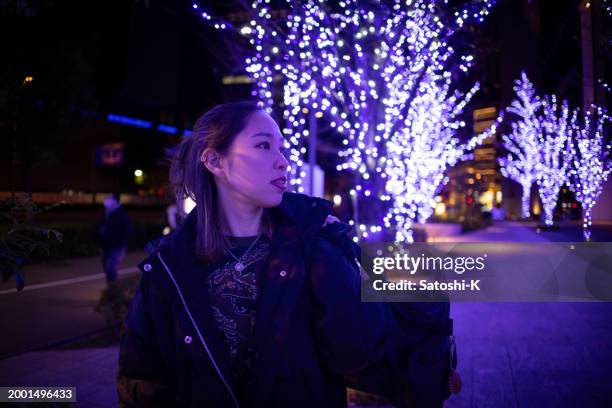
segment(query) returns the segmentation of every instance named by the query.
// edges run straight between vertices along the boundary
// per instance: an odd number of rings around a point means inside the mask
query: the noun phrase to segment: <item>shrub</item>
[[[34,215],[58,205],[41,208],[32,202],[28,196],[20,198],[9,198],[0,201],[0,270],[3,282],[6,282],[9,278],[14,277],[16,282],[16,286],[19,291],[23,289],[25,279],[23,273],[23,266],[33,261],[36,255],[42,254],[51,257],[55,243],[59,245],[62,239],[62,234],[54,230],[36,226],[33,222]]]
[[[121,325],[127,313],[129,305],[135,293],[136,289],[137,280],[131,279],[121,279],[109,283],[106,288],[102,291],[101,296],[94,310],[103,316],[106,322],[107,326],[118,338]]]

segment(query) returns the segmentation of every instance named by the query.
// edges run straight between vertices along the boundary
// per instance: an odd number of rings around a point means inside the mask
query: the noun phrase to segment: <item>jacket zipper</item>
[[[182,303],[185,310],[192,324],[214,367],[221,380],[230,394],[231,397],[236,407],[239,408],[240,406],[229,384],[224,377],[206,343],[188,307],[181,291],[172,273],[163,259],[159,251],[157,254],[160,261],[167,272],[175,287],[177,291]]]

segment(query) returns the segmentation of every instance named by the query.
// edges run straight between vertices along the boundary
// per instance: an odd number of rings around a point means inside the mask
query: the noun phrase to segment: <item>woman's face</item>
[[[217,176],[218,184],[229,193],[231,198],[257,207],[268,208],[279,205],[282,199],[282,195],[287,187],[287,179],[288,163],[284,155],[284,140],[277,124],[269,115],[263,112],[256,112],[249,119],[245,128],[236,136],[227,153],[220,158],[220,166],[222,170]]]

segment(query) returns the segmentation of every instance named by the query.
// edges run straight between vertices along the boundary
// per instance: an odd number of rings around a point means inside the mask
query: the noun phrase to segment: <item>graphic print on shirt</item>
[[[213,314],[222,333],[233,364],[241,365],[242,362],[237,360],[249,359],[249,342],[255,322],[257,299],[259,295],[258,268],[256,266],[266,259],[269,253],[269,242],[262,241],[249,251],[240,261],[246,266],[242,271],[236,271],[235,266],[236,260],[229,260],[220,267],[216,269],[208,276],[207,281],[212,303]]]

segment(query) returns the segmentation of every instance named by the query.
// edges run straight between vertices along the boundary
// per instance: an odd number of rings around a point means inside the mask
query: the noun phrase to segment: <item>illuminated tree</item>
[[[313,121],[320,118],[339,133],[344,147],[339,153],[344,162],[337,168],[355,173],[355,182],[351,194],[359,211],[354,215],[361,237],[366,238],[383,230],[381,224],[395,227],[397,240],[412,240],[411,228],[414,222],[424,222],[432,213],[434,196],[444,179],[445,170],[456,163],[494,131],[495,127],[460,144],[456,133],[466,124],[460,119],[465,107],[478,88],[478,84],[462,93],[454,83],[473,64],[473,57],[454,49],[450,44],[458,30],[469,20],[482,21],[494,2],[489,0],[470,2],[459,9],[451,9],[444,0],[433,0],[364,2],[348,0],[332,4],[322,1],[287,1],[289,13],[281,19],[274,18],[269,1],[256,0],[251,3],[252,20],[243,27],[235,27],[230,23],[214,17],[197,4],[193,6],[208,21],[220,30],[231,30],[247,37],[253,51],[245,58],[246,70],[255,82],[254,93],[265,107],[273,110],[276,79],[282,78],[282,111],[285,121],[284,132],[289,142],[292,165],[291,182],[298,191],[303,191],[302,181],[305,174],[303,157],[307,149]]]
[[[569,182],[568,175],[571,169],[572,156],[571,143],[571,133],[570,112],[567,101],[563,101],[560,107],[555,96],[543,97],[542,106],[543,112],[539,119],[542,132],[539,136],[539,160],[537,164],[538,188],[544,211],[545,223],[548,227],[553,225],[553,215],[561,187]]]
[[[604,125],[609,119],[602,107],[593,107],[593,113],[587,112],[579,121],[579,111],[575,111],[571,120],[572,142],[570,146],[573,158],[570,179],[570,187],[576,195],[576,199],[581,203],[583,211],[583,235],[585,240],[589,241],[591,236],[592,214],[592,209],[601,193],[605,182],[612,170],[612,166],[609,160],[611,145],[604,142]]]
[[[432,214],[435,203],[434,199],[443,183],[446,170],[466,157],[467,153],[480,144],[496,130],[497,124],[491,127],[488,131],[473,137],[466,143],[459,142],[454,133],[465,124],[458,118],[463,108],[472,95],[468,94],[457,101],[457,94],[450,95],[450,80],[442,86],[435,85],[425,90],[416,97],[405,116],[403,129],[388,136],[386,146],[387,156],[382,160],[387,177],[385,198],[391,198],[392,205],[384,219],[385,226],[390,227],[393,220],[396,227],[396,241],[412,241],[412,227],[414,222],[424,223]]]
[[[538,115],[542,102],[536,94],[532,84],[523,71],[520,81],[516,79],[514,89],[516,96],[507,111],[516,115],[519,119],[511,124],[512,128],[512,133],[502,135],[504,146],[509,152],[508,156],[499,158],[499,162],[502,174],[520,184],[522,188],[521,212],[522,218],[526,219],[530,217],[530,201],[531,185],[538,179],[537,166],[540,160],[539,145],[538,141],[541,134],[541,127]]]

